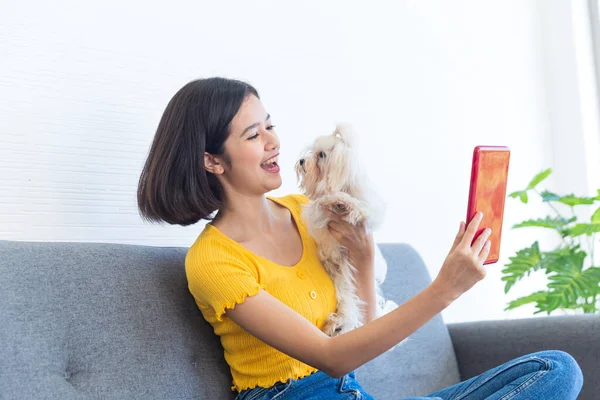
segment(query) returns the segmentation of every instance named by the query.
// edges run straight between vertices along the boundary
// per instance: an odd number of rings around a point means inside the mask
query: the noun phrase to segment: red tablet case
[[[489,264],[497,262],[499,258],[504,209],[510,156],[510,149],[505,146],[475,146],[473,154],[470,188],[466,220],[468,224],[478,211],[484,212],[483,218],[475,235],[473,242],[483,230],[489,227],[493,230],[488,240],[492,241],[489,254],[484,264]]]

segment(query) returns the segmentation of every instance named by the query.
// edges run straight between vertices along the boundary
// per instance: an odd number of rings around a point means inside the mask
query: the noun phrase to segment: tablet
[[[470,187],[466,221],[467,225],[477,212],[483,212],[483,218],[475,235],[473,241],[488,227],[492,229],[492,233],[488,239],[491,243],[490,253],[483,264],[490,264],[498,261],[500,253],[500,247],[508,174],[510,154],[509,148],[505,146],[475,146],[473,153]]]

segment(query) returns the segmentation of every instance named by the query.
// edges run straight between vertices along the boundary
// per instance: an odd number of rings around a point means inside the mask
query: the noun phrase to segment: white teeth
[[[274,162],[277,162],[278,160],[278,156],[276,156],[274,157],[270,159],[269,159],[262,164],[270,164]]]

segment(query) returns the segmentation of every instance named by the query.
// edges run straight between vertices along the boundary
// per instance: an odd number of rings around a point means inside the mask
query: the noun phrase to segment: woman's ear
[[[204,154],[204,166],[207,171],[211,173],[216,175],[223,174],[224,170],[223,162],[217,157],[206,152]]]

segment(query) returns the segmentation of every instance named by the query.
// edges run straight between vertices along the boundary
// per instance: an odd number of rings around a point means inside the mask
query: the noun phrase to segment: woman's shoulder
[[[299,204],[305,204],[309,203],[309,199],[305,195],[296,193],[297,194],[290,194],[285,197],[288,197]]]
[[[309,203],[309,199],[305,195],[301,194],[294,193],[283,196],[275,197],[269,196],[269,198],[277,202],[286,206],[286,207],[295,211],[301,211],[302,205]]]
[[[193,263],[211,264],[217,261],[221,261],[231,259],[239,259],[243,254],[234,244],[222,237],[217,228],[208,223],[196,240],[188,250],[186,256],[186,265]]]

